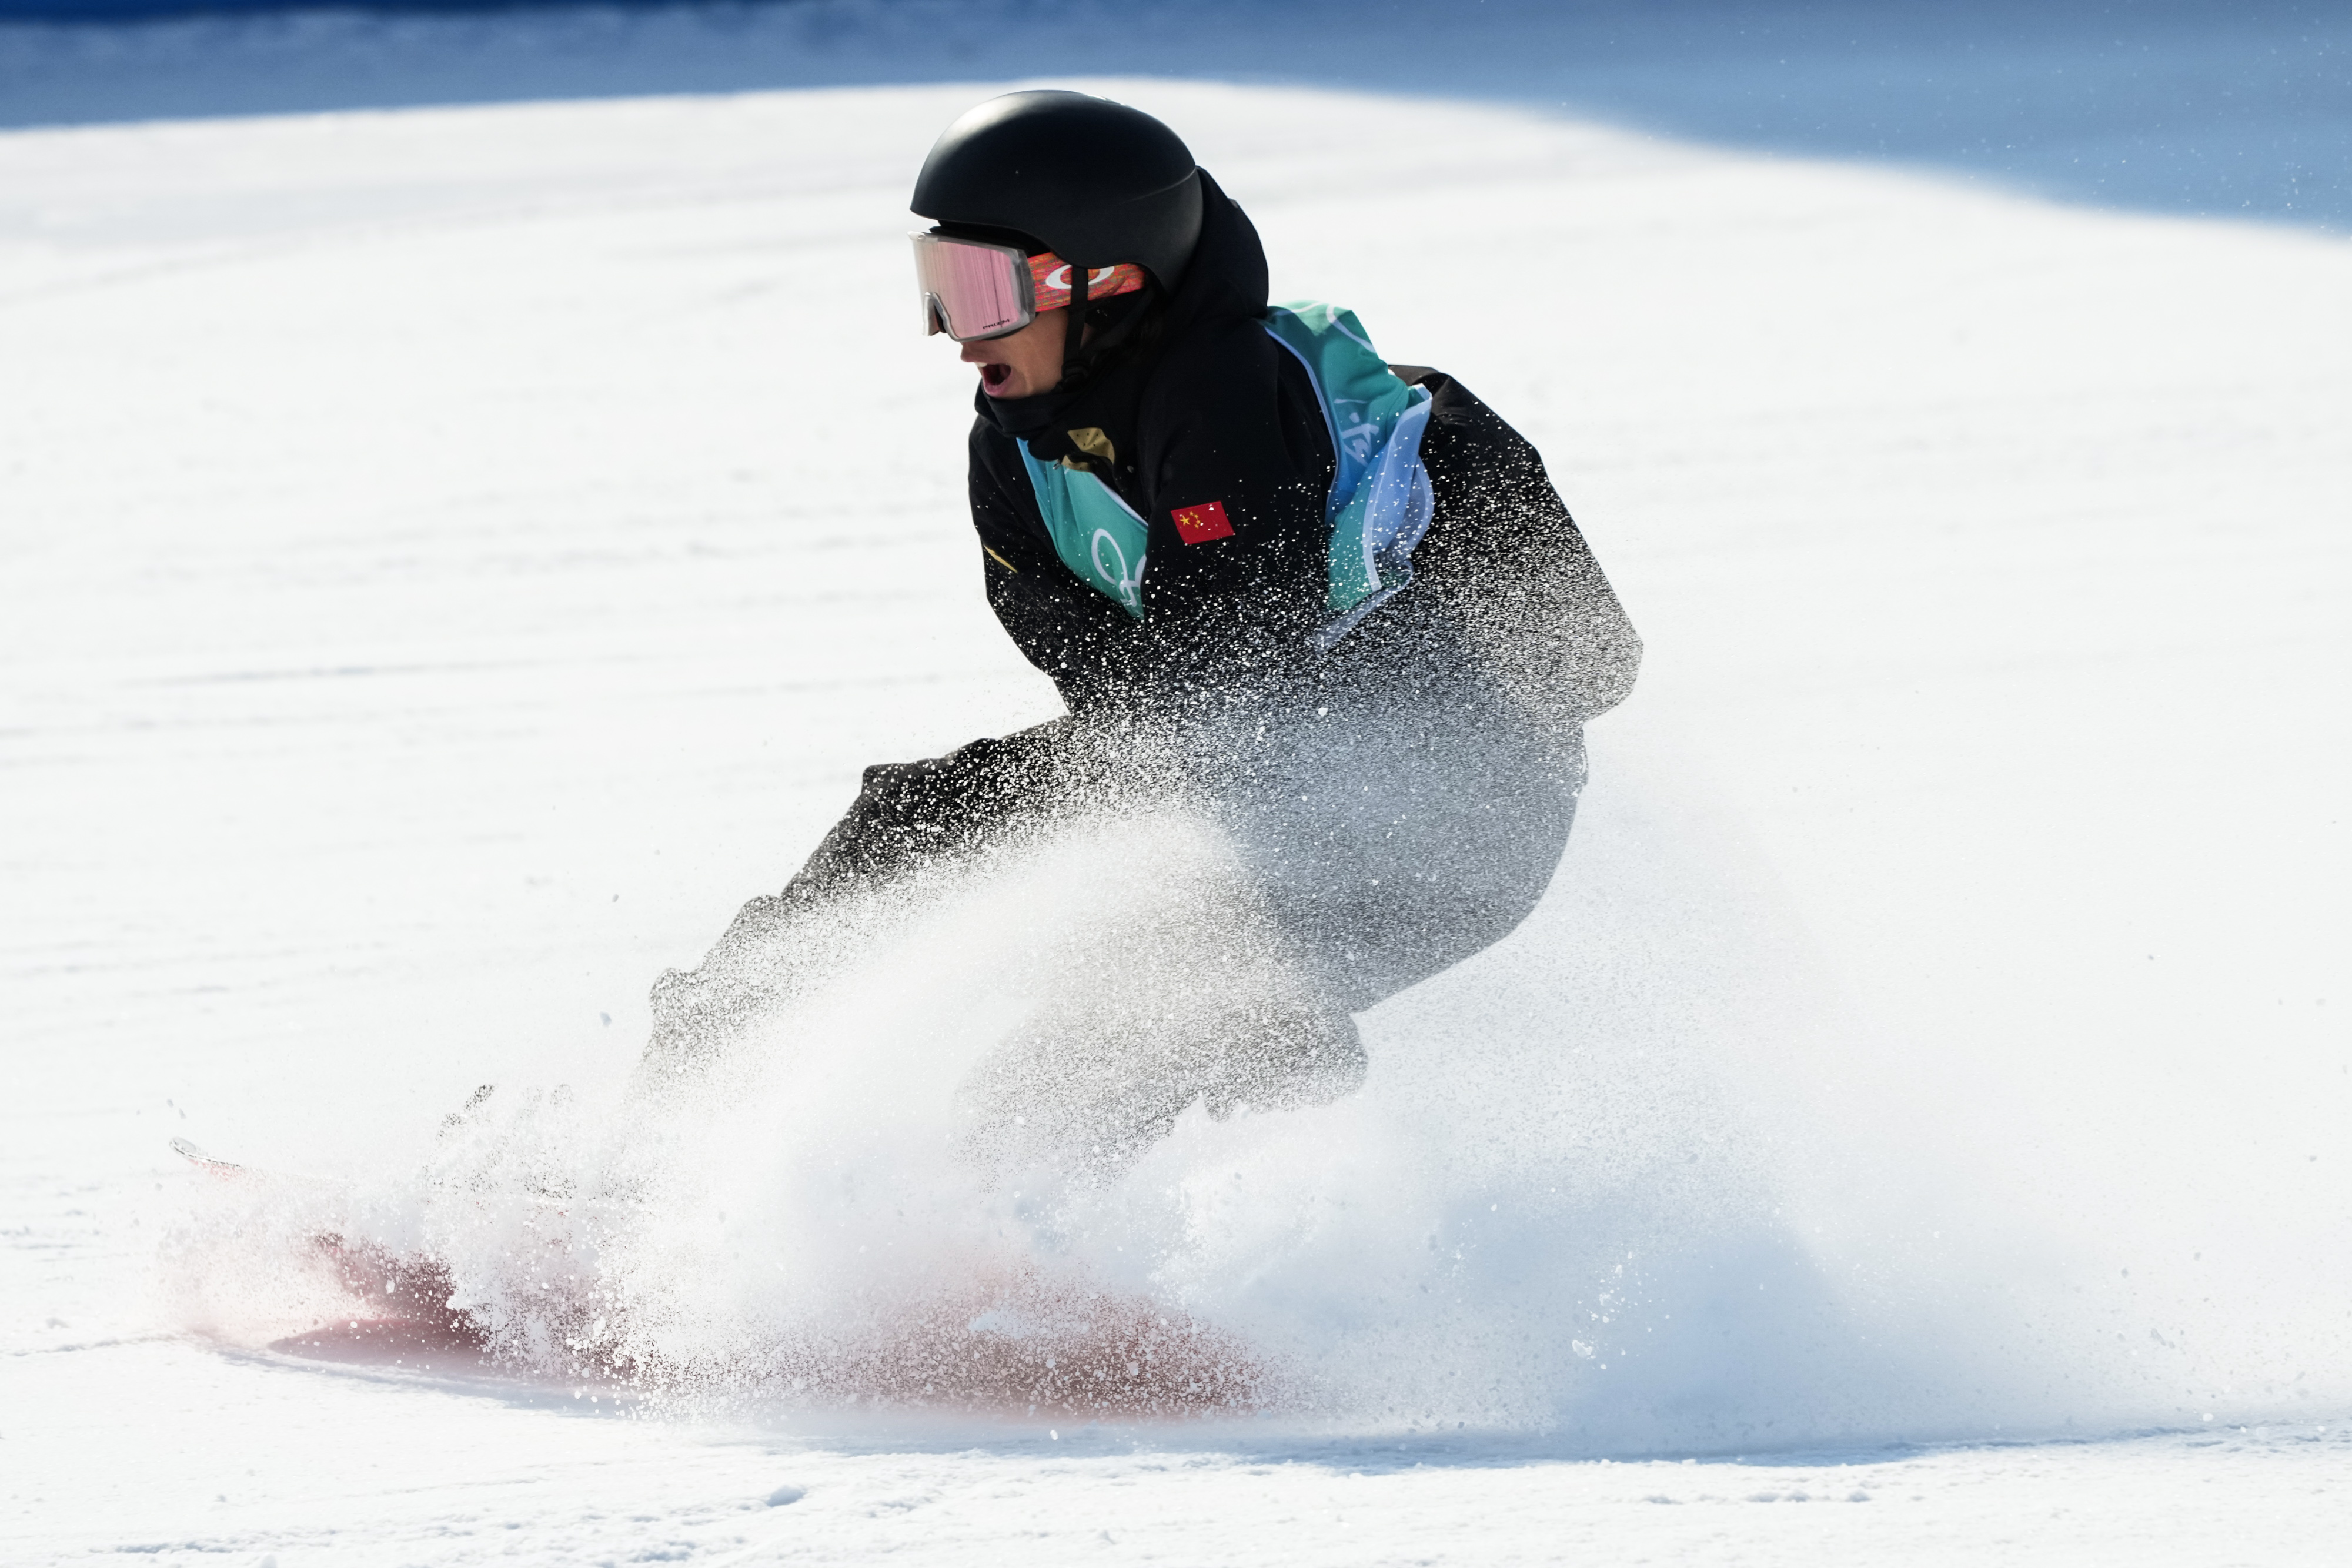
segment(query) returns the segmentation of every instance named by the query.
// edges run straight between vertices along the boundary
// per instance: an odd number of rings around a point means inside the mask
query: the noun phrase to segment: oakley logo
[[[1051,253],[1042,253],[1027,258],[1036,308],[1041,311],[1060,308],[1069,303],[1074,266]],[[1106,299],[1143,288],[1146,277],[1141,268],[1130,262],[1088,270],[1086,291],[1090,301]]]
[[[1047,274],[1041,281],[1045,289],[1066,294],[1070,291],[1073,265],[1066,263]],[[1113,267],[1090,270],[1088,276],[1088,288],[1090,296],[1097,294],[1101,285],[1107,283],[1118,272],[1118,267]]]

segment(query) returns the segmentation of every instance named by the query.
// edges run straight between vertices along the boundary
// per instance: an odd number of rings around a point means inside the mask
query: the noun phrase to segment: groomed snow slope
[[[2347,233],[2352,220],[2352,13],[2298,0],[1977,0],[1964,7],[1909,0],[1484,0],[1473,5],[1366,5],[1363,0],[707,0],[658,4],[376,5],[280,10],[268,0],[95,0],[97,9],[155,15],[149,22],[89,26],[93,0],[0,0],[0,127],[501,101],[974,80],[1032,74],[1160,76],[1414,93],[1576,111],[1661,134],[1804,155],[1899,161],[2063,199],[2186,214],[2257,218]],[[79,12],[81,24],[12,20]]]
[[[184,1277],[210,1210],[165,1139],[394,1191],[474,1084],[611,1086],[643,1038],[645,986],[788,874],[871,760],[922,755],[1053,711],[982,608],[960,495],[968,382],[907,302],[904,189],[930,136],[987,85],[19,132],[0,139],[0,632],[7,1057],[0,1379],[10,1558],[398,1562],[1143,1558],[1180,1561],[2324,1561],[2345,1535],[2352,1374],[2342,975],[2352,249],[2314,235],[2045,206],[1885,173],[1702,151],[1518,112],[1289,90],[1110,83],[1180,127],[1265,232],[1278,292],[1350,303],[1391,356],[1445,366],[1537,440],[1651,645],[1641,691],[1593,731],[1594,785],[1552,899],[1510,944],[1367,1018],[1373,1081],[1329,1112],[1192,1124],[1079,1229],[1028,1243],[1157,1292],[1318,1380],[1317,1407],[1228,1427],[1139,1428],[695,1405],[630,1419],[560,1386],[316,1364],[247,1346]],[[718,1335],[828,1212],[816,1198],[717,1234],[680,1274],[701,1330]],[[838,1117],[866,1115],[877,1086],[849,1074]]]

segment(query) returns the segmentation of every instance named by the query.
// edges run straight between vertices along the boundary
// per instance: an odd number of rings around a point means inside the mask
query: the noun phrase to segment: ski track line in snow
[[[1520,937],[1365,1019],[1375,1078],[1331,1112],[1182,1128],[1135,1189],[1062,1245],[1108,1272],[1147,1250],[1190,1309],[1371,1402],[1370,1433],[1284,1419],[1202,1429],[628,1416],[498,1379],[362,1375],[188,1343],[161,1239],[208,1233],[173,1134],[266,1167],[394,1186],[476,1083],[613,1082],[644,1036],[644,988],[787,875],[871,760],[926,754],[1053,710],[979,604],[961,498],[966,382],[911,327],[901,237],[908,172],[971,86],[20,131],[0,139],[12,214],[0,228],[0,978],[16,1039],[0,1176],[0,1437],[10,1560],[756,1561],[1161,1555],[1183,1561],[2323,1561],[2346,1536],[2347,1296],[2342,818],[2352,251],[2312,235],[2058,208],[1880,172],[1704,151],[1492,108],[1161,82],[1109,86],[1175,122],[1265,230],[1277,287],[1350,303],[1387,352],[1452,370],[1538,442],[1652,648],[1641,692],[1594,730],[1595,779],[1559,884]],[[679,1265],[713,1333],[786,1235],[832,1223],[821,1207],[698,1233]],[[1367,163],[1360,129],[1396,115],[1413,135]],[[1984,1440],[2202,1427],[2217,1431],[2006,1447]],[[1551,270],[1490,288],[1496,256]],[[1413,243],[1355,244],[1375,218]]]

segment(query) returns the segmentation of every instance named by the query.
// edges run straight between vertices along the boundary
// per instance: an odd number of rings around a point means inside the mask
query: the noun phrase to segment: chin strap
[[[1057,386],[1065,389],[1076,384],[1076,377],[1082,373],[1082,353],[1086,331],[1085,316],[1087,307],[1087,284],[1090,268],[1073,263],[1069,267],[1070,278],[1067,326],[1062,361],[1062,375]]]

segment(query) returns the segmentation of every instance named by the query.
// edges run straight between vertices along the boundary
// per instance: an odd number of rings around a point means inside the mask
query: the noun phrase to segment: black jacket
[[[1015,401],[980,395],[971,442],[971,501],[991,606],[1026,658],[1053,679],[1074,713],[1108,703],[1153,703],[1312,676],[1328,661],[1307,640],[1328,620],[1325,499],[1336,467],[1328,426],[1305,369],[1266,332],[1267,267],[1254,225],[1204,172],[1204,225],[1197,251],[1158,319],[1075,388]],[[1561,716],[1580,721],[1623,696],[1640,648],[1530,445],[1458,385],[1433,371],[1397,366],[1405,378],[1430,386],[1436,400],[1422,447],[1437,500],[1434,523],[1414,554],[1415,581],[1347,641],[1392,641],[1409,624],[1427,658],[1460,658],[1465,638],[1481,658],[1515,664]],[[1061,563],[1039,509],[1015,438],[1040,460],[1085,466],[1113,489],[1149,526],[1141,622]],[[1233,536],[1189,545],[1178,536],[1173,512],[1219,501]]]

